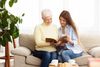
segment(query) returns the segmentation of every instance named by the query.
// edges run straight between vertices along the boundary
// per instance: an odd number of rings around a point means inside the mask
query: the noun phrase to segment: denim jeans
[[[57,55],[56,56],[56,52],[52,52],[42,51],[38,51],[36,50],[32,52],[33,54],[33,56],[35,56],[41,59],[42,60],[41,63],[40,67],[49,67],[49,63],[50,63],[52,59],[56,59]]]
[[[77,57],[82,56],[82,54],[83,52],[76,54],[72,52],[74,51],[70,50],[64,50],[61,55],[62,57],[63,62],[68,62],[68,60],[73,59]]]

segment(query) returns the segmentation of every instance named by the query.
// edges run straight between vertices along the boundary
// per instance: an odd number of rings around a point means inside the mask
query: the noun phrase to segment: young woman
[[[77,30],[75,25],[71,17],[69,12],[65,10],[63,11],[62,11],[59,17],[60,22],[61,26],[58,31],[59,31],[59,38],[64,37],[62,36],[66,36],[65,41],[66,39],[67,43],[60,44],[60,46],[64,46],[68,49],[62,51],[61,55],[62,57],[63,62],[67,62],[71,59],[81,56],[83,51],[79,44],[79,42]]]

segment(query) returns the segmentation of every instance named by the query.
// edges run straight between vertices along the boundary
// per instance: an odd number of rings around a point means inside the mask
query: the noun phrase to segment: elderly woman
[[[58,34],[56,26],[52,25],[52,15],[50,10],[46,9],[44,10],[43,10],[41,14],[42,14],[43,23],[35,27],[34,35],[35,37],[36,46],[35,47],[35,52],[34,50],[33,55],[41,59],[42,61],[40,67],[48,67],[49,64],[52,59],[56,58],[56,51],[55,53],[56,50],[54,46],[52,46],[53,44],[54,43],[46,42],[46,38],[52,38],[56,40],[58,39]]]

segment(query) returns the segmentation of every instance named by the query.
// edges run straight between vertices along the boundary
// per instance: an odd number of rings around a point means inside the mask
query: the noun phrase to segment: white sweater
[[[47,25],[44,24],[46,23],[43,23],[37,26],[36,27],[34,33],[35,39],[34,37],[36,44],[36,50],[41,51],[48,51],[49,52],[56,51],[55,47],[51,46],[50,43],[46,42],[45,39],[48,38],[52,38],[58,40],[58,32],[57,27],[51,24],[47,26]]]

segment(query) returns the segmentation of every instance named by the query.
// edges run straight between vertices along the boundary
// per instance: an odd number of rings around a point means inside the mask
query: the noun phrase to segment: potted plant
[[[15,38],[17,38],[19,35],[19,28],[16,26],[20,23],[22,23],[22,19],[19,17],[12,14],[7,10],[5,5],[7,1],[8,0],[0,0],[0,45],[5,46],[3,47],[7,47],[5,48],[6,50],[5,51],[9,51],[8,48],[9,50],[8,46],[8,42],[13,42]],[[9,0],[9,6],[12,7],[14,3],[17,3],[17,0]],[[24,15],[23,13],[22,16]],[[4,53],[7,54],[6,52]],[[8,66],[7,65],[7,67],[8,67]]]
[[[10,42],[8,41],[12,42],[13,40],[14,39],[18,37],[19,35],[19,30],[17,26],[16,25],[20,23],[22,23],[22,19],[12,14],[6,9],[5,4],[7,0],[1,0],[0,5],[0,42],[2,46],[5,46],[7,42]],[[16,1],[18,0],[10,0],[9,2],[9,6],[12,7],[14,3],[18,2]],[[23,13],[22,17],[24,15]]]

